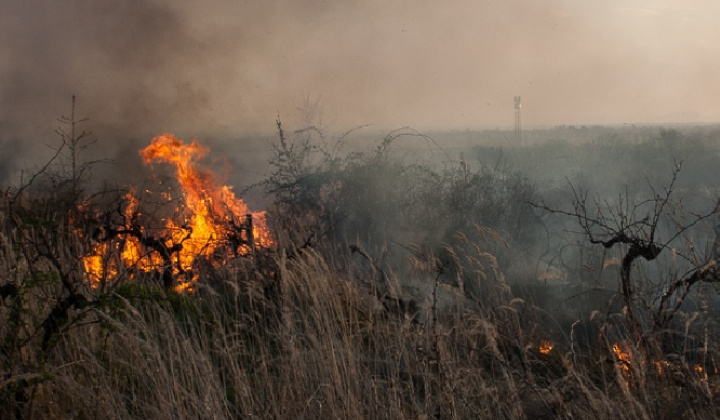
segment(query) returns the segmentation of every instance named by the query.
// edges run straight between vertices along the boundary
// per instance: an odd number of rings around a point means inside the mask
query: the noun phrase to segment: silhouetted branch
[[[543,203],[539,204],[530,203],[535,207],[551,213],[575,218],[588,241],[608,249],[621,245],[626,245],[620,267],[620,284],[628,328],[635,341],[640,341],[642,328],[635,312],[635,298],[636,288],[630,275],[636,259],[653,261],[679,237],[702,221],[718,213],[719,208],[717,203],[707,214],[695,215],[694,219],[685,223],[677,223],[675,231],[667,240],[659,240],[658,233],[661,221],[668,213],[670,206],[680,206],[672,201],[682,163],[675,163],[669,184],[660,194],[650,185],[652,197],[633,205],[626,188],[624,195],[620,195],[616,204],[594,202],[592,214],[587,192],[577,189],[570,183],[573,195],[571,211],[552,208]],[[667,324],[677,310],[693,284],[701,281],[708,282],[718,282],[718,270],[715,259],[705,266],[692,269],[686,276],[673,282],[660,299],[659,304],[654,313],[654,329],[657,330]],[[682,290],[682,294],[676,302],[675,306],[670,307],[670,299]]]

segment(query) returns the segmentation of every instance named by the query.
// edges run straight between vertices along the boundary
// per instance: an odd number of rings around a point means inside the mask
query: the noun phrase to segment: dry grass
[[[162,290],[148,274],[119,279],[118,285],[105,291],[83,287],[77,252],[83,245],[57,238],[72,235],[13,222],[3,215],[0,237],[0,286],[15,285],[17,294],[8,289],[0,306],[0,417],[101,419],[348,418],[426,419],[473,418],[538,419],[542,418],[701,419],[718,417],[717,378],[696,373],[688,361],[669,361],[661,376],[647,360],[631,359],[630,368],[613,354],[606,323],[587,349],[577,346],[570,331],[551,337],[536,307],[511,295],[490,255],[470,243],[467,250],[447,249],[457,261],[469,262],[465,275],[474,275],[483,298],[469,296],[458,289],[456,298],[440,310],[436,293],[421,305],[428,314],[423,320],[389,311],[372,288],[357,280],[362,277],[356,255],[328,255],[310,248],[266,256],[254,263],[243,259],[202,271],[196,292],[190,296]],[[69,292],[63,281],[74,282],[91,304],[70,307],[67,319],[46,342],[47,320]],[[413,262],[415,280],[438,290],[439,268],[417,258]],[[539,351],[540,341],[548,339],[555,345],[548,355]],[[50,247],[44,240],[54,237]],[[51,259],[62,258],[58,266]]]

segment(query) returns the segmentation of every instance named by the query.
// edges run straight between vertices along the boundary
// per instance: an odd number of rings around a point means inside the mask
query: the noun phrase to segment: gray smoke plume
[[[513,122],[513,96],[523,96],[523,125],[716,121],[719,116],[717,71],[720,61],[716,18],[720,13],[720,3],[704,0],[685,5],[667,0],[649,3],[645,1],[578,2],[565,0],[504,2],[494,1],[310,1],[273,0],[260,2],[131,0],[111,2],[98,0],[0,0],[0,175],[6,176],[55,140],[56,118],[69,112],[70,96],[78,96],[78,114],[89,118],[88,129],[93,131],[110,158],[119,144],[142,147],[155,135],[170,131],[181,138],[245,136],[254,133],[271,134],[278,111],[289,126],[302,124],[294,115],[299,101],[309,92],[322,98],[328,121],[339,131],[370,122],[378,130],[409,125],[421,130],[445,128],[509,127]]]

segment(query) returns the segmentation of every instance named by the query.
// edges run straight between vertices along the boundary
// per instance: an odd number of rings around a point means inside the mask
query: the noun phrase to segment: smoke
[[[424,0],[342,2],[273,0],[263,2],[130,0],[116,3],[97,0],[38,1],[0,0],[3,12],[0,18],[0,160],[6,173],[55,139],[56,118],[69,112],[70,96],[78,95],[78,111],[112,158],[116,148],[140,147],[156,134],[171,132],[183,138],[271,133],[278,112],[288,125],[302,122],[296,115],[299,101],[309,92],[322,98],[329,127],[341,131],[360,124],[371,124],[380,130],[409,125],[422,130],[444,128],[507,127],[513,123],[513,96],[522,95],[524,125],[711,121],[719,117],[717,70],[720,65],[715,18],[720,6],[710,1],[694,2],[690,5],[639,0],[594,3],[559,0],[544,2],[455,1],[442,3]]]
[[[76,118],[88,118],[78,129],[92,131],[105,157],[123,160],[128,149],[135,149],[131,156],[137,161],[137,149],[159,131],[187,130],[209,117],[210,92],[200,76],[195,61],[211,58],[203,49],[203,39],[195,36],[188,29],[187,16],[158,2],[148,1],[109,2],[79,0],[66,2],[43,1],[39,2],[6,1],[0,24],[1,38],[10,41],[2,51],[0,98],[2,109],[0,113],[0,148],[6,171],[24,166],[28,161],[15,158],[32,154],[35,162],[47,158],[52,151],[47,145],[58,145],[59,139],[53,131],[60,125],[56,119],[61,115],[69,116],[71,111],[71,95],[77,94]]]

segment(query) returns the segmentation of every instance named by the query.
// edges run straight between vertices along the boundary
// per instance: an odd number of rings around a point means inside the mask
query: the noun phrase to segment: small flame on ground
[[[540,343],[539,348],[539,352],[542,354],[546,354],[546,355],[550,353],[554,347],[554,345],[547,340],[542,340]]]
[[[670,369],[671,367],[669,362],[665,360],[653,360],[652,363],[655,367],[659,376],[661,376],[667,373]]]
[[[613,352],[619,361],[623,363],[620,364],[622,371],[630,373],[630,364],[632,353],[629,349],[624,350],[620,347],[619,343],[613,343],[612,348]]]

